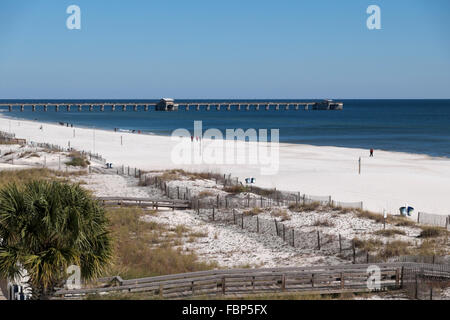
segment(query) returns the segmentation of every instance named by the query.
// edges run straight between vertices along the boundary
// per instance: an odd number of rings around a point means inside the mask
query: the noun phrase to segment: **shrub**
[[[278,209],[274,209],[271,214],[272,216],[276,217],[280,217],[281,219],[281,221],[286,221],[291,219],[291,218],[287,212],[286,210]]]
[[[369,219],[374,221],[378,223],[383,223],[384,221],[384,216],[381,214],[374,213],[366,210],[356,209],[356,215],[360,218]]]
[[[410,250],[411,244],[408,242],[397,240],[389,243],[385,244],[381,251],[379,252],[378,256],[386,259],[391,257],[395,257],[404,255],[408,255],[411,251]]]
[[[225,187],[223,190],[226,192],[234,194],[237,194],[241,193],[249,191],[248,190],[248,188],[244,186],[240,185],[234,185],[236,186]]]
[[[310,212],[315,211],[321,208],[321,204],[318,202],[311,202],[313,203],[297,204],[292,204],[288,206],[289,210],[296,212]]]
[[[382,229],[384,230],[379,230],[374,232],[375,235],[379,235],[389,237],[391,237],[395,235],[405,235],[405,232],[401,230],[395,229]]]
[[[262,208],[256,207],[250,210],[244,211],[243,214],[249,216],[254,216],[259,214],[264,210],[260,209]]]
[[[446,234],[447,231],[443,228],[434,226],[424,226],[423,225],[422,230],[419,236],[421,238],[427,238],[438,237]]]
[[[336,225],[333,222],[327,219],[317,219],[313,224],[313,226],[329,227],[333,227]]]
[[[358,238],[354,238],[353,241],[353,242],[355,245],[355,247],[366,251],[375,251],[379,249],[384,243],[380,240],[376,239],[372,239],[364,240]]]
[[[198,198],[202,198],[214,196],[214,193],[210,191],[203,191],[198,194]]]

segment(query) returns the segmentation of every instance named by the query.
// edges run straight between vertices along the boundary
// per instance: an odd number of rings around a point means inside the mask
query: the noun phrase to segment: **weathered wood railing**
[[[190,202],[186,200],[166,199],[141,198],[133,197],[97,197],[96,199],[100,201],[104,206],[118,206],[122,207],[129,206],[150,207],[156,209],[163,207],[172,208],[173,210],[178,209],[185,209],[190,208]]]
[[[215,270],[153,277],[129,280],[124,280],[118,277],[99,279],[103,286],[78,290],[60,290],[56,292],[56,296],[63,297],[78,297],[88,294],[94,294],[112,292],[147,292],[151,295],[170,298],[189,296],[237,294],[245,294],[271,292],[298,292],[321,293],[358,292],[370,291],[367,282],[369,278],[368,264],[354,265],[300,267],[261,269],[245,269]],[[418,265],[414,263],[384,263],[375,265],[379,268],[380,275],[379,290],[396,289],[402,287],[403,267],[412,267]],[[450,271],[446,275],[450,280]]]

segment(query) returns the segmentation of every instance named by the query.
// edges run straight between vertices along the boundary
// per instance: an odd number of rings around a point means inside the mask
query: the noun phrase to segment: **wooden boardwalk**
[[[362,292],[371,291],[368,286],[368,280],[371,275],[368,270],[370,264],[352,264],[348,265],[255,269],[237,269],[204,271],[128,280],[124,280],[119,277],[115,277],[99,279],[101,285],[97,287],[78,290],[60,290],[56,292],[56,296],[68,298],[80,298],[84,295],[113,292],[131,293],[136,292],[147,292],[149,296],[154,295],[166,298],[181,298],[189,296],[216,296],[286,292],[293,292],[317,294],[326,294],[348,292]],[[432,269],[431,265],[412,263],[377,263],[380,273],[379,291],[403,288],[403,269],[416,267]],[[450,268],[446,268],[444,273],[440,270],[442,276],[450,280]]]
[[[182,209],[189,209],[191,206],[190,201],[186,200],[166,199],[143,198],[131,197],[97,197],[96,199],[100,201],[104,206],[111,207],[129,207],[131,206],[136,207],[149,208],[156,209],[161,208]]]

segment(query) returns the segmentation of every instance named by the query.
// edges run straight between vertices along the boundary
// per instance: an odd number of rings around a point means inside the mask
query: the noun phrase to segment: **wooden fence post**
[[[244,214],[241,214],[242,230],[243,228],[244,230]]]
[[[339,251],[341,254],[342,250],[342,243],[341,234],[339,234]]]
[[[352,243],[353,255],[353,264],[356,264],[356,251],[355,246],[355,242],[353,239]]]
[[[320,237],[320,233],[321,232],[317,231],[317,238],[318,246],[318,250],[321,250]]]
[[[285,241],[285,225],[283,224],[282,223],[283,227],[283,241]]]
[[[212,220],[215,221],[215,209],[213,206],[212,211]]]
[[[282,291],[285,291],[286,287],[286,276],[284,273],[282,276],[281,282],[282,288],[281,287]]]
[[[296,229],[292,228],[292,246],[295,247],[295,237],[294,239],[295,235],[295,230]]]
[[[279,234],[277,222],[275,218],[274,219],[275,227],[277,236],[279,236]]]
[[[222,294],[225,295],[226,293],[226,281],[224,276],[222,279]]]
[[[417,221],[417,223],[420,223],[420,212],[418,212]]]
[[[220,200],[219,199],[219,195],[217,195],[217,208],[219,208]]]
[[[259,233],[259,218],[260,217],[256,216],[257,224],[257,233]]]

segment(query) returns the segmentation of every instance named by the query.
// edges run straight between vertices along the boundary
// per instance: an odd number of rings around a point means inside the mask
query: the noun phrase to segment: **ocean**
[[[216,128],[225,133],[225,129],[279,129],[280,142],[326,146],[374,149],[424,154],[435,156],[450,157],[450,100],[336,100],[345,102],[343,111],[293,110],[265,111],[263,107],[258,111],[233,110],[229,111],[217,111],[212,107],[210,111],[196,111],[192,108],[188,111],[180,110],[176,112],[166,112],[144,111],[142,106],[134,113],[130,105],[125,113],[119,107],[113,113],[108,105],[103,113],[98,110],[91,112],[87,110],[79,112],[73,106],[71,112],[67,112],[62,106],[59,112],[55,112],[53,108],[49,108],[48,112],[32,112],[29,106],[23,113],[16,109],[10,113],[4,109],[3,114],[10,117],[54,123],[59,122],[70,123],[75,126],[92,127],[103,129],[139,130],[148,134],[170,135],[174,129],[185,128],[193,132],[194,120],[203,120],[203,129]],[[0,103],[38,103],[42,100],[0,100]],[[54,100],[55,103],[83,103],[83,100]],[[131,103],[153,103],[157,100],[125,100]],[[204,100],[204,102],[231,102],[234,100]],[[176,103],[191,102],[188,100],[176,99]],[[120,102],[120,100],[97,100],[103,102]],[[0,130],[7,131],[7,127]],[[250,104],[253,100],[247,100]]]

